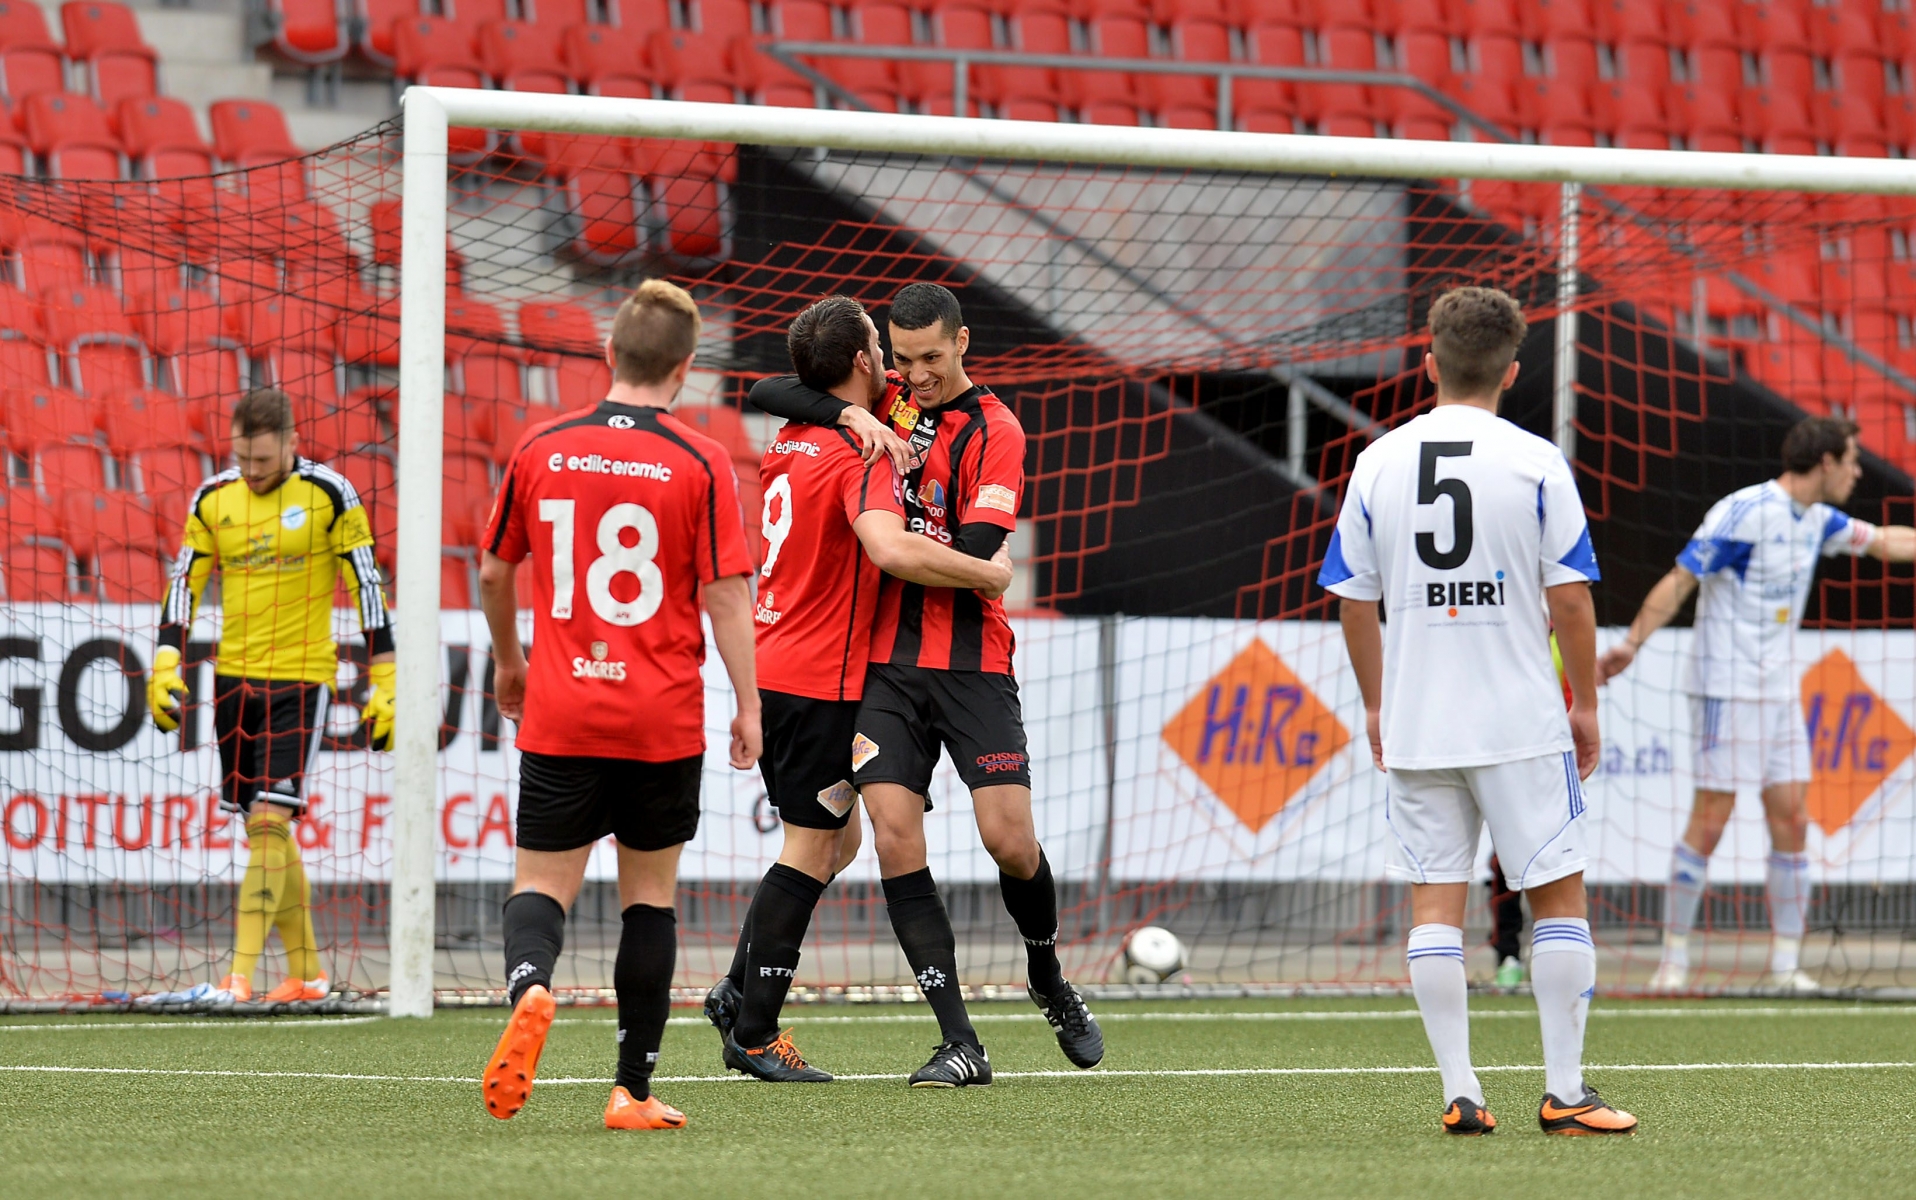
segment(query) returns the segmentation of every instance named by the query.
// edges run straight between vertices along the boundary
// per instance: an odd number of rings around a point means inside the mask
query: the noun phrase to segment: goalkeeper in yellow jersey
[[[310,892],[290,823],[304,810],[303,778],[326,730],[328,703],[338,664],[331,619],[336,583],[342,578],[356,605],[369,652],[370,695],[361,714],[373,749],[389,747],[393,720],[393,646],[390,616],[379,580],[368,516],[349,480],[329,467],[299,456],[290,400],[277,389],[254,389],[235,406],[231,428],[235,466],[206,479],[193,496],[164,606],[147,701],[157,728],[170,732],[178,727],[181,695],[187,690],[178,667],[195,608],[214,569],[222,574],[223,618],[215,681],[214,714],[222,777],[222,809],[244,814],[251,852],[238,896],[233,963],[222,981],[151,998],[156,1001],[224,1004],[254,999],[253,980],[269,928],[278,928],[287,955],[289,978],[260,998],[269,1002],[313,1001],[329,995],[309,909]]]

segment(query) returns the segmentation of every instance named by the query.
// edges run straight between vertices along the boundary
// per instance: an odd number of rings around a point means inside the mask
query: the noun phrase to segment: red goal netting
[[[1279,984],[1399,982],[1405,896],[1383,877],[1382,785],[1361,753],[1362,716],[1326,595],[1313,583],[1348,469],[1369,438],[1427,405],[1422,318],[1433,296],[1458,283],[1496,284],[1522,300],[1533,324],[1506,416],[1549,433],[1560,198],[1555,186],[1232,174],[454,130],[448,254],[443,552],[438,563],[395,562],[400,130],[389,125],[309,158],[211,178],[119,182],[0,178],[0,378],[6,485],[0,499],[0,1004],[144,994],[218,976],[230,951],[244,832],[220,811],[210,703],[223,611],[216,575],[187,640],[188,713],[178,734],[154,729],[142,699],[165,586],[193,489],[226,461],[230,407],[248,386],[277,385],[295,399],[302,452],[339,470],[362,498],[395,605],[436,569],[443,612],[438,984],[449,996],[498,987],[498,908],[510,881],[514,779],[511,729],[494,708],[474,549],[500,467],[526,425],[598,398],[607,380],[598,348],[610,310],[641,277],[664,274],[692,289],[707,321],[698,370],[678,412],[732,449],[755,533],[757,460],[774,426],[741,404],[751,380],[784,370],[784,324],[819,294],[849,292],[877,311],[906,282],[940,281],[959,293],[973,337],[968,371],[1012,402],[1030,437],[1015,600],[1040,832],[1062,885],[1067,966],[1079,980],[1111,979],[1123,933],[1146,922],[1183,938],[1193,982]],[[1868,470],[1851,512],[1908,523],[1916,455],[1916,202],[1862,197],[1595,188],[1581,202],[1574,461],[1603,562],[1602,621],[1622,625],[1716,497],[1775,473],[1781,436],[1802,413],[1845,412],[1861,423]],[[1799,647],[1813,745],[1811,933],[1804,960],[1834,986],[1909,985],[1916,971],[1904,939],[1916,924],[1916,650],[1909,571],[1844,560],[1827,567]],[[1639,985],[1653,964],[1671,846],[1688,812],[1690,756],[1681,628],[1662,635],[1606,697],[1607,753],[1592,791],[1595,917],[1606,985]],[[343,591],[333,614],[340,666],[331,723],[311,763],[309,815],[295,827],[329,972],[349,994],[383,986],[393,775],[357,729],[366,655]],[[702,829],[683,865],[681,983],[699,987],[723,970],[748,891],[778,850],[776,819],[756,781],[713,761]],[[1022,957],[956,779],[941,770],[928,829],[969,984],[1013,983]],[[1701,983],[1747,984],[1764,965],[1766,833],[1757,809],[1740,810],[1711,869]],[[821,904],[801,985],[904,984],[868,850]],[[607,860],[595,859],[559,981],[586,994],[608,984],[618,913]]]

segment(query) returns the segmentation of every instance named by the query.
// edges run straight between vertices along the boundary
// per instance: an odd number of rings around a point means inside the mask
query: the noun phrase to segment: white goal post
[[[539,131],[1018,160],[1315,175],[1559,183],[1569,192],[1584,184],[1902,195],[1916,195],[1916,161],[1330,137],[1030,122],[421,87],[405,91],[399,391],[398,559],[407,564],[434,564],[440,550],[449,127]],[[433,843],[439,723],[439,573],[411,567],[396,617],[397,666],[393,875],[390,915],[390,1015],[424,1017],[432,1013],[435,920]],[[1558,348],[1560,443],[1567,439],[1569,366],[1576,345],[1564,326]],[[1561,287],[1575,269],[1574,204],[1566,196]]]

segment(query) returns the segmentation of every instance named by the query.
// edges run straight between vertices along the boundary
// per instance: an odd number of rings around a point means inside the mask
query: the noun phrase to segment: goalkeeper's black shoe
[[[807,1063],[793,1043],[788,1029],[763,1046],[744,1048],[728,1032],[724,1044],[724,1063],[729,1068],[765,1082],[820,1083],[833,1081],[832,1075]]]
[[[1048,998],[1033,988],[1028,988],[1028,995],[1040,1009],[1053,1030],[1063,1053],[1072,1064],[1082,1069],[1089,1069],[1098,1065],[1104,1054],[1104,1044],[1100,1028],[1082,997],[1075,987],[1066,982],[1056,994]]]
[[[721,1035],[722,1043],[728,1042],[742,1006],[742,993],[728,976],[723,976],[710,990],[704,1002],[703,1011],[705,1017]]]
[[[909,1076],[910,1087],[942,1088],[990,1085],[993,1074],[984,1048],[960,1041],[952,1041],[939,1045],[926,1065]]]

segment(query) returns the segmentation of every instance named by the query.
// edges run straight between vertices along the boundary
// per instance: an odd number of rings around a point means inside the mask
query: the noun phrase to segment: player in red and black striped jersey
[[[756,607],[758,675],[766,746],[760,764],[770,801],[782,818],[785,840],[778,860],[766,874],[744,921],[732,971],[708,996],[707,1014],[721,1031],[726,1065],[774,1083],[827,1081],[831,1076],[807,1064],[776,1022],[799,961],[801,941],[823,887],[853,858],[859,845],[851,758],[882,571],[924,585],[999,596],[1013,579],[1009,554],[977,559],[907,531],[901,479],[888,457],[865,463],[851,434],[842,429],[792,422],[779,431],[762,461],[764,557]],[[886,381],[876,328],[856,300],[827,296],[798,315],[787,334],[797,382],[867,410],[886,397]]]
[[[923,820],[932,773],[943,748],[972,794],[981,840],[1000,867],[1002,899],[1026,942],[1031,997],[1044,1012],[1070,1062],[1088,1069],[1103,1057],[1102,1034],[1078,992],[1063,977],[1056,953],[1057,901],[1050,867],[1034,832],[1028,755],[1013,664],[1014,641],[1002,604],[967,591],[884,579],[853,751],[854,781],[870,815],[892,922],[921,987],[941,1023],[942,1044],[911,1080],[914,1086],[967,1086],[990,1082],[990,1065],[959,996],[954,937],[926,864]],[[966,375],[962,360],[970,339],[955,295],[936,284],[912,284],[898,292],[887,315],[894,362],[883,415],[910,450],[904,497],[910,530],[979,559],[997,553],[1014,527],[1024,485],[1024,434],[1009,407]],[[848,404],[787,381],[767,380],[754,387],[751,403],[772,414],[826,425],[843,419]]]

